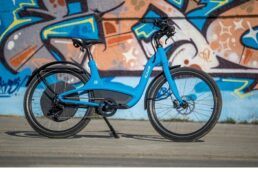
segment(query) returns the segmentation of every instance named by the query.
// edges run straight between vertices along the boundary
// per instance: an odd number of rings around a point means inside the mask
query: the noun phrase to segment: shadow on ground
[[[131,134],[121,133],[117,133],[120,137],[121,138],[126,138],[140,140],[154,141],[163,142],[171,142],[171,141],[166,139],[161,136],[155,135],[147,135]],[[89,138],[102,138],[111,139],[115,139],[110,131],[106,130],[104,131],[97,131],[99,132],[93,131],[87,131],[87,133],[95,133],[93,134],[77,134],[77,135],[64,139],[70,139]],[[48,138],[43,136],[34,131],[6,131],[8,132],[4,132],[8,135],[18,137],[39,138],[46,139],[50,139]],[[199,140],[195,142],[203,142],[203,140]],[[95,134],[97,133],[104,133],[102,134]]]

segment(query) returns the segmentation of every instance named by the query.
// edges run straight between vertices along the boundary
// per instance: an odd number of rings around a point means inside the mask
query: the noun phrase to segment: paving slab
[[[99,119],[92,120],[85,129],[75,136],[67,139],[50,139],[39,135],[29,126],[24,117],[0,117],[0,166],[120,166],[124,167],[131,166],[156,166],[177,167],[184,166],[191,167],[234,166],[239,167],[243,166],[258,167],[258,125],[228,124],[217,124],[213,130],[207,135],[196,142],[185,143],[179,142],[173,142],[163,138],[153,129],[149,121],[110,120],[110,121],[121,137],[117,140],[110,135],[108,128],[103,120]]]

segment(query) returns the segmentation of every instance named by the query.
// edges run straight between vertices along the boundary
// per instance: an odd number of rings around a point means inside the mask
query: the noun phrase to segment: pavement
[[[202,167],[258,167],[258,125],[228,124],[217,124],[213,130],[199,141],[190,143],[174,142],[162,138],[152,127],[149,121],[138,121],[110,120],[110,121],[119,134],[121,139],[116,139],[110,136],[108,128],[103,120],[99,119],[92,120],[84,130],[74,137],[66,139],[51,139],[43,137],[34,132],[23,117],[0,117],[0,167],[26,167],[31,166],[36,167],[55,166],[63,166],[67,167],[72,166],[105,167]]]

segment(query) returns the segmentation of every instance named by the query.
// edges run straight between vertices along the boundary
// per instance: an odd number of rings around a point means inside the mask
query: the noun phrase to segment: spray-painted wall
[[[110,9],[120,4],[124,0],[1,0],[0,6],[0,114],[14,114],[23,115],[22,103],[27,79],[35,69],[49,62],[63,60],[77,62],[87,69],[87,61],[79,49],[74,48],[71,38],[75,37],[87,39],[101,39],[105,44],[93,46],[92,52],[102,74],[106,76],[117,76],[112,80],[118,80],[136,86],[140,74],[147,60],[153,53],[150,37],[154,30],[147,24],[143,24],[136,20],[128,20],[132,18],[153,17],[171,17],[177,28],[175,37],[163,46],[172,48],[167,52],[173,65],[178,64],[204,70],[212,74],[223,94],[223,108],[221,120],[231,117],[239,121],[245,120],[250,121],[258,118],[258,75],[258,22],[257,18],[258,10],[258,0],[125,0],[123,6],[112,12],[105,14],[104,18],[113,20],[97,21],[92,9],[103,11]],[[147,118],[146,113],[143,109],[143,101],[129,111],[119,111],[115,117],[122,118]]]

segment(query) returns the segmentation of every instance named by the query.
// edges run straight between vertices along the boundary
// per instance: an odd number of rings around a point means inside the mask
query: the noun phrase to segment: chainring
[[[73,117],[76,113],[78,109],[77,107],[66,106],[58,104],[55,101],[55,94],[47,88],[46,89],[43,93],[40,100],[41,109],[45,117],[46,117],[56,122],[62,122],[67,120]],[[66,91],[73,90],[77,88],[72,85],[63,81],[61,81],[50,85],[49,86],[56,94],[60,94]],[[78,94],[73,94],[72,97],[72,99],[76,101],[80,99]]]
[[[106,98],[96,110],[97,110],[96,112],[101,115],[105,117],[110,117],[114,115],[116,113],[117,109],[117,105],[116,101],[110,98]]]

